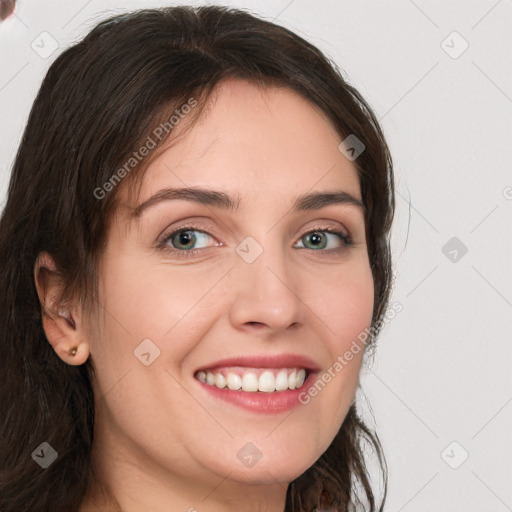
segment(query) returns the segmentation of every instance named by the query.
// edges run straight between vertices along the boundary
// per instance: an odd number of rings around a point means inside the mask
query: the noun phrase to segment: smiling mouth
[[[194,377],[205,384],[220,389],[224,389],[252,393],[258,392],[269,393],[277,393],[300,388],[308,377],[309,371],[303,368],[258,368],[236,367],[207,369],[196,372]]]

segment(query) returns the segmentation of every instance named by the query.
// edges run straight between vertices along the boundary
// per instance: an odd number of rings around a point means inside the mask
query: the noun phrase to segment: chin
[[[247,484],[262,485],[275,484],[276,482],[289,483],[297,478],[313,465],[320,455],[311,457],[307,460],[302,457],[300,461],[295,458],[287,458],[278,460],[273,457],[264,460],[264,457],[253,463],[252,467],[243,468],[239,465],[235,468],[230,464],[220,470],[221,474],[226,474],[230,473],[229,478],[234,481]]]

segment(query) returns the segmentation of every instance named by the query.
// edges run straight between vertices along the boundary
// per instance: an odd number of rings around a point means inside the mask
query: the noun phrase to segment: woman
[[[389,233],[394,211],[393,168],[386,142],[371,109],[319,50],[288,30],[238,10],[216,7],[177,7],[134,12],[106,19],[54,61],[38,93],[16,158],[0,227],[0,316],[3,383],[1,389],[2,463],[0,511],[112,511],[289,511],[379,509],[363,455],[363,442],[370,442],[385,474],[385,466],[377,436],[357,416],[355,397],[363,354],[373,345],[386,310],[391,284]]]

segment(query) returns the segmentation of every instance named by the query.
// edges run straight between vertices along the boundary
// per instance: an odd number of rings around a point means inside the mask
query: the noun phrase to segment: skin
[[[71,318],[44,319],[43,324],[48,339],[59,356],[69,364],[83,364],[90,356],[96,369],[95,392],[97,416],[93,458],[98,474],[125,512],[216,511],[283,511],[287,486],[317,460],[333,440],[353,400],[358,383],[362,351],[306,405],[297,405],[291,412],[264,414],[248,411],[209,396],[193,376],[194,371],[226,356],[295,353],[310,356],[325,372],[371,322],[374,287],[367,251],[363,210],[352,205],[330,205],[319,210],[289,213],[294,197],[305,192],[342,190],[362,199],[356,167],[337,150],[341,139],[324,114],[288,88],[260,89],[245,81],[227,80],[220,85],[206,114],[179,143],[166,150],[147,169],[138,204],[165,187],[199,186],[241,195],[241,209],[238,213],[183,200],[161,202],[145,212],[139,220],[130,220],[122,207],[109,225],[108,243],[99,268],[100,315],[94,322],[80,310],[71,308]],[[187,258],[169,252],[184,250],[177,237],[167,242],[168,251],[154,247],[157,241],[194,219],[209,236],[197,234],[200,253]],[[52,260],[43,253],[35,266],[36,283],[42,303],[57,295],[58,282],[51,278]],[[335,235],[323,234],[328,248],[318,250],[304,233],[327,228],[350,233],[354,245],[347,247]],[[134,355],[133,350],[147,337],[162,351],[150,366],[144,366]],[[263,253],[249,265],[234,250],[249,235],[263,247]],[[261,459],[249,469],[237,457],[237,452],[250,441],[263,453]],[[79,511],[112,510],[95,486]],[[67,351],[78,345],[78,354],[71,357]]]

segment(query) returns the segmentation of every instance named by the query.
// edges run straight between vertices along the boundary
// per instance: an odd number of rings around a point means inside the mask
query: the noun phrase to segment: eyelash
[[[176,230],[165,236],[159,244],[159,248],[179,257],[189,257],[197,254],[204,250],[204,248],[199,249],[185,250],[171,249],[168,244],[168,243],[176,234],[189,231],[196,231],[207,235],[214,238],[212,235],[202,230],[199,226],[193,225],[187,225]],[[307,232],[302,235],[299,240],[313,233],[329,233],[337,236],[343,243],[343,247],[332,249],[308,249],[303,247],[298,249],[304,249],[316,252],[322,252],[330,254],[340,251],[353,246],[353,243],[349,235],[331,228],[324,228],[318,227]]]

